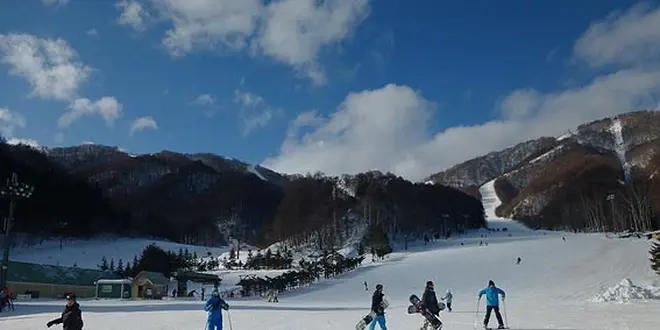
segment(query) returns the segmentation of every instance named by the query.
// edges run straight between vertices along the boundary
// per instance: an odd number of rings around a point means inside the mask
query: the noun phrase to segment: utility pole
[[[613,194],[609,194],[608,196],[607,194],[606,200],[610,201],[611,207],[612,225],[614,227],[614,231],[617,232],[617,228],[616,221],[614,213],[614,203],[615,195]]]
[[[18,178],[16,173],[12,173],[11,179],[9,178],[6,179],[6,185],[0,189],[0,198],[7,199],[9,200],[9,211],[8,216],[4,219],[3,232],[3,247],[4,249],[2,265],[0,267],[0,289],[7,287],[9,262],[9,256],[11,245],[11,231],[13,219],[13,215],[15,211],[15,204],[17,200],[30,198],[35,188],[24,183],[18,182]]]

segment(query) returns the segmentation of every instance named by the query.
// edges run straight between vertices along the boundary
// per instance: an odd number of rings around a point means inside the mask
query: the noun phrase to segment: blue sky
[[[418,179],[459,162],[542,135],[557,135],[585,121],[633,110],[655,108],[660,97],[660,38],[652,29],[660,29],[660,11],[656,2],[610,1],[545,1],[329,0],[323,1],[299,0],[27,0],[0,2],[0,120],[3,136],[16,139],[30,139],[43,146],[67,146],[87,142],[118,146],[134,153],[156,152],[165,149],[182,152],[211,152],[262,164],[282,172],[322,171],[331,175],[379,169]]]

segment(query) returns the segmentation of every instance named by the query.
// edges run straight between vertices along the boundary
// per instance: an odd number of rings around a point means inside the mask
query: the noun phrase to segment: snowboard
[[[356,325],[356,330],[364,330],[368,324],[369,324],[373,321],[376,316],[376,312],[372,311],[371,312],[362,318]],[[384,311],[389,305],[389,302],[385,299],[384,298],[380,305]]]
[[[420,298],[413,293],[409,298],[410,303],[413,305],[408,308],[409,314],[411,310],[411,307],[415,307],[415,312],[413,313],[418,313],[422,315],[429,322],[433,329],[437,330],[442,328],[442,324],[441,320],[431,313],[425,308],[422,305]]]
[[[413,305],[409,305],[408,308],[408,314],[415,314],[419,313],[418,308]],[[441,311],[445,309],[446,307],[445,303],[439,302],[438,305],[439,310]],[[493,329],[488,329],[491,330]]]

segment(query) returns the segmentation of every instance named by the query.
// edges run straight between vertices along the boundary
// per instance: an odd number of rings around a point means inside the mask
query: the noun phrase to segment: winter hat
[[[215,291],[212,291],[212,297],[219,297],[219,292],[217,290],[213,290]]]
[[[494,288],[495,284],[492,280],[489,280],[488,284],[489,288],[491,286],[493,286]]]
[[[381,290],[383,289],[383,285],[381,284],[377,284],[376,286],[376,290]]]
[[[69,294],[64,298],[67,300],[71,300],[76,301],[76,297],[75,293],[71,293]]]
[[[426,285],[427,287],[431,287],[435,285],[434,284],[433,281],[427,281]]]

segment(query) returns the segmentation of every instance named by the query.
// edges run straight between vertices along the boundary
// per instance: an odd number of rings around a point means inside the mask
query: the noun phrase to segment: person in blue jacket
[[[501,289],[496,287],[494,282],[491,280],[488,281],[488,287],[484,289],[479,292],[479,301],[484,294],[486,297],[486,313],[484,321],[484,328],[487,328],[489,321],[491,312],[494,311],[498,322],[498,329],[505,329],[501,314],[500,314],[499,310],[499,295],[502,295],[502,300],[506,299],[505,298],[505,292]]]
[[[219,295],[218,291],[214,290],[212,293],[212,297],[207,301],[203,309],[208,312],[207,330],[222,330],[223,326],[222,311],[221,309],[228,310],[229,306]]]

